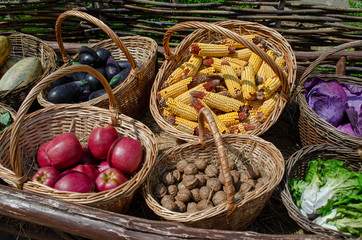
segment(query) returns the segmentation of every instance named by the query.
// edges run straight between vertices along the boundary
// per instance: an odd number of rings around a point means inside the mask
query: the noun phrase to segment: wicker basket
[[[301,77],[296,92],[296,99],[299,105],[300,115],[298,126],[301,140],[303,146],[319,144],[324,143],[328,143],[350,147],[355,149],[362,145],[362,138],[351,135],[341,131],[317,115],[309,106],[306,100],[304,86],[305,82],[317,76],[327,80],[335,79],[340,82],[344,82],[362,86],[361,79],[356,77],[336,75],[311,75],[314,69],[324,60],[329,56],[344,49],[362,46],[362,40],[340,45],[324,53],[315,60],[305,71]]]
[[[46,43],[37,37],[31,35],[20,33],[11,33],[8,37],[12,44],[10,53],[8,57],[17,57],[21,58],[30,57],[34,57],[38,58],[41,62],[43,70],[42,75],[27,85],[22,87],[18,87],[10,91],[0,91],[0,101],[8,105],[16,110],[18,109],[28,93],[40,80],[55,70],[57,66],[56,60],[56,54],[52,48]]]
[[[154,135],[145,125],[138,121],[119,113],[115,108],[115,99],[112,91],[106,80],[97,70],[85,65],[79,65],[77,66],[71,66],[60,69],[45,78],[31,90],[29,94],[19,109],[16,120],[0,139],[1,151],[1,155],[0,176],[5,182],[14,187],[22,188],[26,191],[47,195],[70,202],[89,205],[116,212],[125,212],[128,208],[133,196],[145,179],[155,162],[157,155],[157,148]],[[40,145],[52,139],[56,136],[64,132],[73,132],[78,138],[82,144],[86,143],[91,130],[96,127],[109,125],[113,125],[120,135],[137,139],[142,143],[144,154],[144,161],[137,173],[131,176],[129,181],[113,189],[101,192],[91,193],[77,193],[57,190],[38,183],[29,179],[35,172],[38,168],[34,157]],[[100,107],[75,104],[62,104],[46,107],[25,116],[31,104],[35,99],[37,95],[51,82],[60,77],[76,71],[84,71],[92,74],[100,80],[107,91],[109,98],[109,110]]]
[[[230,37],[236,41],[242,43],[254,52],[258,54],[262,59],[268,63],[281,79],[282,83],[282,92],[275,108],[273,112],[265,122],[249,133],[252,135],[260,135],[269,129],[277,120],[289,99],[289,94],[294,84],[296,73],[296,62],[294,54],[288,42],[277,32],[267,27],[254,23],[234,20],[222,21],[214,24],[210,24],[205,22],[185,22],[173,26],[165,33],[163,42],[164,46],[166,60],[159,70],[154,83],[152,87],[150,101],[150,110],[155,120],[162,129],[180,139],[187,141],[197,141],[198,137],[184,132],[177,129],[164,119],[160,106],[157,100],[157,92],[161,89],[162,85],[171,73],[177,67],[189,57],[189,46],[194,42],[202,42],[211,43],[226,37]],[[263,38],[266,44],[278,54],[285,57],[288,74],[288,77],[285,76],[280,68],[268,55],[252,42],[244,39],[240,34],[247,34],[258,34]],[[173,33],[188,28],[194,28],[198,29],[188,35],[176,48],[171,54],[169,44],[170,37]]]
[[[333,159],[337,159],[343,161],[345,167],[358,173],[362,173],[362,148],[358,154],[358,152],[350,148],[342,146],[336,147],[330,144],[326,143],[322,144],[306,146],[296,152],[287,160],[286,169],[286,173],[283,180],[283,189],[281,193],[281,198],[291,218],[295,220],[299,226],[306,231],[331,237],[346,237],[347,235],[337,231],[323,227],[313,222],[303,215],[300,210],[294,202],[290,193],[288,184],[289,179],[297,177],[304,178],[308,165],[309,161],[315,160],[316,158],[320,158],[324,160]]]
[[[124,37],[118,37],[108,26],[98,19],[86,13],[72,10],[63,13],[58,17],[55,28],[57,40],[59,45],[59,49],[64,61],[63,67],[69,66],[71,58],[66,52],[64,46],[61,35],[61,25],[66,18],[78,17],[87,20],[100,28],[111,38],[106,40],[100,41],[90,47],[93,49],[100,48],[104,48],[110,51],[115,60],[128,60],[133,68],[125,81],[113,89],[114,95],[116,99],[116,108],[122,113],[131,117],[139,119],[147,108],[149,98],[150,90],[156,74],[157,64],[157,51],[158,45],[152,38],[138,36]],[[98,106],[104,108],[108,108],[108,97],[104,95],[95,99],[81,103],[83,105],[89,105]],[[38,97],[39,104],[45,107],[55,105],[47,100],[44,91]],[[136,62],[142,63],[142,66],[137,67]],[[74,58],[78,57],[75,54]]]
[[[269,199],[273,191],[281,180],[284,173],[284,160],[282,155],[278,149],[271,143],[253,135],[231,134],[221,136],[218,131],[216,124],[209,109],[204,108],[200,111],[199,118],[199,123],[200,129],[204,129],[204,116],[205,116],[212,130],[214,139],[210,139],[206,140],[204,131],[200,131],[200,144],[189,142],[169,149],[162,153],[159,157],[156,165],[146,181],[143,193],[147,204],[156,214],[169,221],[181,222],[188,226],[204,228],[238,230],[245,229],[257,216],[261,211]],[[154,187],[160,182],[160,176],[166,171],[175,169],[177,162],[184,159],[191,163],[199,159],[204,159],[207,163],[220,166],[219,168],[225,180],[225,189],[227,197],[227,201],[212,208],[192,213],[184,212],[185,213],[171,211],[161,205],[155,196],[153,192]],[[248,165],[253,164],[258,167],[262,176],[268,176],[269,180],[261,187],[249,192],[244,195],[235,195],[235,189],[232,185],[229,163],[232,159],[233,160],[239,172],[245,172]]]

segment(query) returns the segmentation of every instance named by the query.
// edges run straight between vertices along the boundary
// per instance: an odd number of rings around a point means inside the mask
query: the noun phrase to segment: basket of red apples
[[[153,133],[142,123],[118,112],[115,107],[115,99],[112,91],[107,81],[101,74],[91,67],[83,65],[68,66],[57,71],[45,78],[33,88],[20,107],[15,122],[0,139],[1,155],[0,176],[5,182],[14,187],[21,188],[26,191],[47,195],[70,202],[88,205],[116,212],[122,213],[127,210],[136,191],[145,180],[157,157],[157,147]],[[109,110],[94,106],[87,106],[75,104],[60,104],[44,108],[26,115],[37,95],[55,79],[76,71],[83,71],[91,73],[101,81],[107,91],[109,99]]]

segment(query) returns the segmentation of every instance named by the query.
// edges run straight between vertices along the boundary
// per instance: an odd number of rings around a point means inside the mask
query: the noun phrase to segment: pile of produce
[[[9,39],[5,36],[0,36],[0,72],[1,76],[0,83],[0,91],[10,91],[16,88],[25,86],[32,82],[41,76],[43,72],[43,68],[39,59],[35,57],[28,57],[24,58],[16,57],[9,57],[10,52],[11,48],[11,43]]]
[[[226,193],[224,187],[224,179],[219,167],[208,163],[204,159],[199,159],[194,162],[190,162],[183,160],[176,163],[176,168],[163,172],[160,177],[159,182],[153,188],[153,193],[158,199],[162,206],[172,211],[192,213],[198,211],[208,209],[226,202]],[[236,192],[235,199],[242,199],[247,192],[252,191],[261,187],[269,181],[269,177],[265,176],[261,177],[258,169],[254,166],[250,166],[247,171],[240,173],[236,168],[234,161],[229,160],[230,171]]]
[[[106,93],[106,91],[100,81],[90,73],[82,72],[76,72],[57,79],[48,86],[46,90],[46,99],[50,102],[55,104],[62,103],[76,103],[88,101],[96,98]],[[103,48],[98,48],[94,50],[86,46],[82,46],[78,51],[78,56],[71,64],[83,64],[91,66],[100,72],[108,81],[111,87],[114,88],[123,82],[128,76],[131,70],[131,64],[126,60],[116,61],[109,51]],[[139,62],[137,66],[140,66]]]
[[[304,179],[296,178],[289,179],[289,185],[291,194],[295,203],[300,209],[301,213],[317,224],[327,228],[333,229],[349,235],[360,237],[362,234],[362,175],[347,169],[343,166],[343,162],[335,159],[324,161],[319,158],[309,162],[307,171]]]
[[[351,135],[359,137],[362,137],[362,88],[356,85],[345,83],[340,83],[335,80],[327,81],[318,77],[309,82],[305,82],[306,95],[306,99],[309,106],[316,114],[338,129]]]
[[[143,151],[140,141],[128,137],[120,136],[114,127],[110,125],[105,127],[98,127],[93,129],[90,134],[87,143],[82,146],[80,142],[73,133],[63,133],[57,136],[53,139],[41,145],[37,153],[37,161],[39,168],[32,178],[33,180],[58,190],[84,193],[105,191],[116,187],[126,182],[139,168],[143,160]]]
[[[179,130],[194,135],[198,135],[197,116],[199,110],[205,106],[211,110],[217,123],[220,133],[247,133],[266,121],[275,108],[281,87],[281,82],[274,72],[262,58],[242,44],[227,38],[214,43],[193,43],[190,47],[190,57],[179,65],[169,76],[157,94],[157,98],[161,107],[162,114],[169,123]],[[265,44],[261,37],[257,35],[242,35],[246,39],[255,43],[273,59],[282,69],[286,66],[284,57],[280,56]],[[283,73],[287,74],[286,68]]]

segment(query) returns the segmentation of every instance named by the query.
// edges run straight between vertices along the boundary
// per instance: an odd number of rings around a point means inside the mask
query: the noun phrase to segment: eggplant
[[[74,81],[72,82],[63,84],[58,86],[51,89],[47,95],[47,100],[55,104],[62,103],[72,103],[76,101],[77,99],[84,91],[86,89],[87,81]]]
[[[118,73],[120,72],[120,68],[117,63],[111,55],[107,60],[106,69],[105,67],[107,79],[109,82],[112,78],[114,76]]]
[[[101,96],[105,94],[106,94],[106,90],[103,88],[104,89],[100,89],[91,93],[89,96],[89,100],[91,100]]]
[[[92,74],[88,73],[84,79],[84,80],[88,82],[88,86],[87,87],[91,92],[101,89],[103,86],[101,82],[94,76]]]
[[[102,74],[105,78],[107,78],[106,74],[105,67],[100,67],[96,69],[96,70]]]
[[[91,93],[91,91],[87,88],[81,93],[82,94],[78,96],[80,97],[78,97],[76,102],[83,102],[88,101],[89,97]]]
[[[95,50],[92,49],[86,46],[81,46],[78,50],[78,55],[85,54],[83,53],[88,53],[93,55],[97,55],[95,51]]]
[[[103,48],[98,48],[94,50],[98,56],[99,58],[99,66],[105,66],[107,62],[107,60],[111,55],[110,51],[107,50]]]
[[[128,67],[124,69],[113,77],[110,81],[109,83],[110,83],[111,88],[114,88],[123,82],[128,76],[132,68],[131,67],[130,65],[129,67]]]
[[[46,91],[48,92],[53,88],[60,85],[74,81],[74,80],[73,76],[69,75],[64,75],[66,76],[63,76],[57,79],[51,83],[47,86]]]
[[[83,81],[85,78],[87,74],[87,72],[79,71],[77,72],[75,72],[71,73],[71,75],[75,81]]]
[[[94,54],[85,53],[78,55],[78,59],[79,63],[91,66],[93,66],[93,67],[98,65],[99,58],[97,54],[93,55]]]
[[[131,65],[128,60],[119,60],[121,61],[117,61],[117,63],[121,70],[122,70],[130,66],[131,66]],[[136,64],[139,68],[142,64],[141,62],[136,62]]]

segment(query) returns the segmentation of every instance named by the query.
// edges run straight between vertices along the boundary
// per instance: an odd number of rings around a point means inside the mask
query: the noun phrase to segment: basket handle
[[[289,94],[289,90],[288,85],[287,78],[281,69],[269,55],[252,42],[247,40],[240,35],[228,29],[223,27],[216,24],[211,24],[206,22],[191,21],[187,22],[183,22],[175,25],[169,28],[166,32],[163,39],[164,53],[167,60],[174,58],[175,54],[172,54],[170,50],[169,43],[170,38],[173,33],[182,30],[190,28],[195,28],[207,30],[211,32],[215,32],[228,37],[244,45],[252,51],[257,54],[269,65],[279,78],[282,84],[282,90],[285,94]]]
[[[317,66],[324,60],[329,56],[344,49],[362,46],[362,40],[358,40],[356,41],[350,42],[342,44],[333,48],[328,51],[327,51],[320,55],[317,59],[313,61],[303,73],[299,81],[299,93],[301,90],[301,88],[303,88],[305,83],[307,79],[311,73],[315,68]]]
[[[206,147],[206,139],[207,141],[205,130],[205,117],[211,129],[217,150],[221,166],[221,170],[224,179],[226,190],[227,201],[226,202],[228,211],[229,209],[229,214],[236,208],[235,189],[233,183],[232,177],[230,173],[230,169],[225,151],[225,149],[222,138],[220,134],[213,116],[211,112],[208,108],[204,107],[200,110],[198,115],[199,137],[200,143],[202,147]]]
[[[80,11],[74,10],[69,10],[60,14],[56,21],[55,28],[55,32],[57,41],[59,46],[59,50],[63,58],[63,61],[66,62],[70,61],[71,57],[66,53],[65,49],[61,35],[61,25],[66,18],[71,17],[76,17],[81,18],[90,22],[97,26],[107,34],[124,54],[131,65],[132,69],[135,69],[137,66],[135,61],[133,57],[130,53],[129,51],[117,35],[104,23],[100,20],[86,13]]]
[[[93,68],[89,66],[85,65],[75,65],[62,68],[52,73],[43,79],[33,87],[24,100],[21,105],[18,111],[12,127],[10,141],[10,162],[14,171],[16,175],[19,179],[16,179],[16,183],[19,189],[22,185],[27,179],[27,177],[23,175],[24,173],[21,165],[20,158],[19,142],[20,134],[25,117],[31,105],[37,97],[38,94],[43,90],[51,83],[55,80],[61,77],[74,72],[80,71],[87,72],[91,74],[97,78],[102,84],[106,90],[109,100],[109,107],[112,125],[118,125],[117,116],[118,112],[116,108],[115,98],[112,90],[108,82],[100,72]],[[60,104],[55,106],[59,107],[73,106],[76,104]]]

